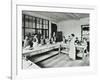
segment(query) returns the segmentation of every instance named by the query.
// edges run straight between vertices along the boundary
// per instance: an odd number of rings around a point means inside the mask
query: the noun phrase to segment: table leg
[[[60,54],[61,52],[61,46],[60,44],[58,53]]]

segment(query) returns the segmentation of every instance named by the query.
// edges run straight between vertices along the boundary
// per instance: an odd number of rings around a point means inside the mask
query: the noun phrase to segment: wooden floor
[[[52,51],[50,52],[49,52],[41,54],[34,56],[33,56],[29,58],[30,60],[31,61],[37,65],[42,68],[48,68],[61,67],[67,67],[80,66],[89,66],[89,56],[85,57],[84,59],[78,60],[74,60],[70,59],[68,55],[62,53],[58,54],[58,51]]]

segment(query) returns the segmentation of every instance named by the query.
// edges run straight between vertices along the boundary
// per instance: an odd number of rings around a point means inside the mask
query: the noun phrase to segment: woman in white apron
[[[75,43],[74,45],[75,39],[75,35],[73,34],[71,34],[71,40],[69,46],[69,57],[73,60],[75,60]]]

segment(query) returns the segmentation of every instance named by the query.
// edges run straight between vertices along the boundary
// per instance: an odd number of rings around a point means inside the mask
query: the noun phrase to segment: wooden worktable
[[[59,48],[61,44],[62,43],[54,43],[56,44],[51,44],[38,46],[31,50],[27,49],[23,49],[22,54],[22,55],[29,56],[30,56],[42,53],[55,49]]]

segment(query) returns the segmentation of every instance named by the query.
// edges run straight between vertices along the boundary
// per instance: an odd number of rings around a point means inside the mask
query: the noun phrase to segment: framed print
[[[32,79],[40,77],[40,78],[45,77],[65,76],[72,75],[83,75],[93,73],[97,72],[96,71],[96,43],[96,37],[95,32],[96,22],[96,11],[95,7],[88,6],[83,7],[79,6],[66,5],[56,4],[58,5],[50,4],[41,4],[41,5],[33,3],[15,2],[13,2],[12,5],[12,55],[12,80],[17,79],[26,80],[30,78]]]

